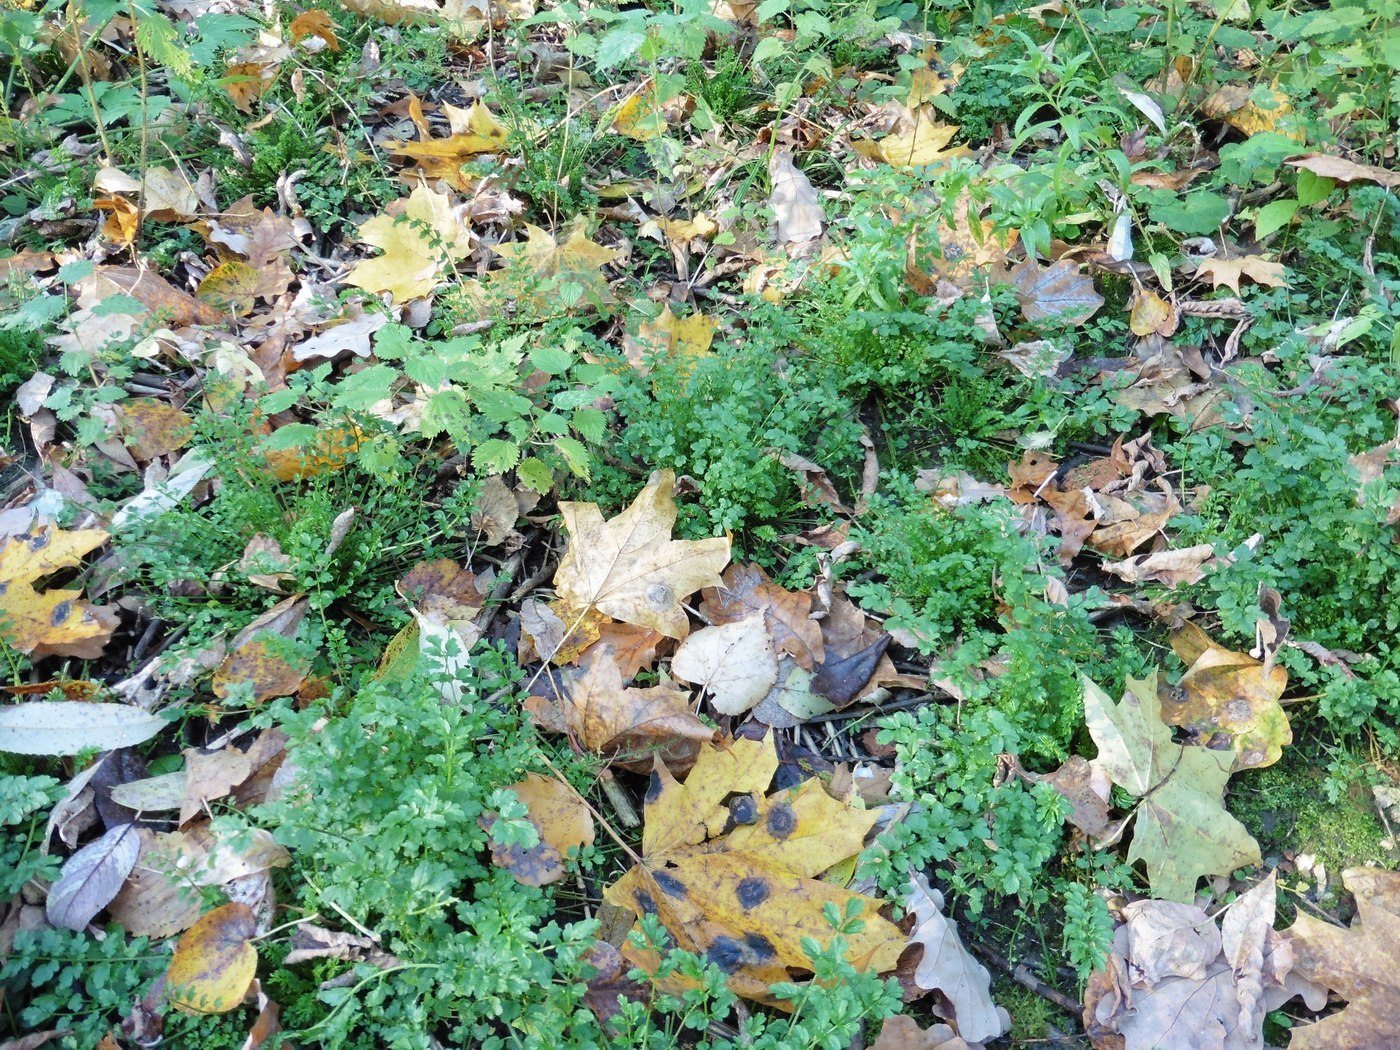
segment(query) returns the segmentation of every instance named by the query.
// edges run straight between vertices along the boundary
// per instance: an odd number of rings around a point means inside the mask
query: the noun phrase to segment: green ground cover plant
[[[1400,183],[1394,150],[1400,78],[1396,0],[1333,3],[685,0],[667,7],[526,0],[473,4],[13,0],[0,9],[0,389],[8,399],[0,487],[0,1042],[53,1047],[743,1047],[844,1050],[1076,1040],[1100,1048],[1394,1043],[1393,946],[1371,932],[1400,915],[1399,401]],[[1217,1010],[1180,1011],[1180,997],[1208,993]]]

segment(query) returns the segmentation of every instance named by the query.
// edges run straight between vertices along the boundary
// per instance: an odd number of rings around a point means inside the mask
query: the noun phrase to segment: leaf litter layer
[[[1384,2],[1319,12],[1172,4],[1171,11],[687,3],[672,11],[358,0],[342,8],[12,5],[0,14],[0,57],[9,83],[0,370],[13,397],[0,554],[0,631],[9,670],[1,723],[6,1018],[18,1045],[544,1045],[562,1032],[572,1045],[978,1046],[1076,1031],[1096,1047],[1390,1046],[1400,670],[1391,646],[1398,510],[1394,388],[1400,238]],[[1270,766],[1321,809],[1361,793],[1371,833],[1338,852],[1231,798]]]

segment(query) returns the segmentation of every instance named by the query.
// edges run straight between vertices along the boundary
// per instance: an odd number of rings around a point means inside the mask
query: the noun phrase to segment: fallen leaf
[[[1295,957],[1295,972],[1304,979],[1330,989],[1346,1001],[1346,1006],[1315,1023],[1293,1027],[1288,1050],[1380,1050],[1400,1045],[1400,969],[1396,946],[1400,944],[1400,873],[1367,867],[1346,869],[1342,874],[1343,885],[1355,896],[1356,916],[1347,930],[1299,910],[1294,924],[1283,934]]]
[[[791,152],[779,149],[770,156],[769,171],[771,191],[768,203],[775,215],[777,240],[781,244],[798,245],[821,238],[825,215],[817,191],[806,175],[794,165]]]
[[[955,925],[943,912],[943,895],[931,886],[921,873],[912,873],[906,905],[916,920],[908,943],[921,945],[923,952],[912,979],[919,988],[941,993],[951,1005],[958,1032],[963,1038],[976,1042],[998,1038],[1010,1029],[1010,1018],[1006,1011],[996,1006],[990,995],[990,976],[986,968],[974,959],[963,945]]]
[[[169,724],[165,719],[136,707],[113,703],[91,703],[76,701],[34,701],[0,708],[0,751],[20,754],[65,756],[74,755],[86,750],[113,750],[141,743],[151,738]]]
[[[1083,325],[1105,302],[1095,289],[1092,278],[1081,272],[1078,264],[1067,259],[1045,265],[1029,258],[1012,268],[1010,275],[1024,318],[1033,322],[1054,317],[1074,326]]]
[[[465,176],[461,167],[477,156],[505,152],[508,144],[508,131],[479,99],[466,111],[451,105],[444,106],[450,121],[450,136],[443,138],[425,138],[417,142],[386,144],[386,151],[413,160],[427,180],[443,180],[460,190],[469,189],[475,180]]]
[[[100,229],[103,237],[117,247],[122,248],[130,246],[134,241],[139,230],[139,212],[136,204],[127,198],[118,196],[99,197],[93,200],[93,207],[106,214]]]
[[[45,525],[38,530],[6,539],[0,550],[0,632],[13,647],[36,660],[55,655],[97,660],[117,625],[115,613],[82,600],[80,591],[56,589],[39,592],[34,585],[45,577],[80,564],[82,557],[106,542],[108,534],[101,529],[65,530]]]
[[[564,861],[572,850],[582,849],[592,844],[595,832],[592,817],[583,801],[573,789],[555,779],[530,773],[524,780],[509,787],[528,809],[528,818],[538,831],[538,841],[534,847],[501,844],[491,840],[492,862],[508,871],[519,883],[529,886],[543,886],[557,881],[565,875]],[[481,821],[488,831],[497,817],[490,815]]]
[[[571,542],[553,578],[558,595],[571,609],[585,611],[594,608],[617,620],[656,630],[668,638],[683,639],[690,629],[681,601],[702,587],[720,585],[719,574],[730,558],[730,542],[724,538],[680,542],[669,538],[679,510],[674,502],[675,476],[670,469],[658,472],[626,511],[605,522],[596,504],[563,501],[559,507]]]
[[[875,1042],[871,1046],[871,1050],[972,1050],[971,1046],[948,1025],[936,1023],[926,1029],[920,1029],[914,1019],[906,1015],[896,1015],[886,1019]]]
[[[863,929],[847,936],[849,957],[858,968],[882,972],[892,969],[904,944],[903,934],[876,913],[882,902],[811,877],[858,853],[875,819],[875,813],[847,809],[810,781],[767,797],[763,794],[779,764],[771,735],[760,741],[738,739],[723,748],[706,743],[683,786],[658,762],[647,796],[641,862],[604,892],[605,901],[636,914],[656,914],[678,947],[697,952],[722,969],[736,993],[777,1005],[768,988],[774,980],[791,980],[790,970],[810,972],[811,961],[801,947],[806,938],[826,946],[835,934],[821,913],[829,904],[842,911],[850,901],[861,901]],[[653,973],[658,959],[629,945],[623,951],[631,961]],[[734,798],[740,825],[726,837],[722,832],[731,818],[730,798]]]
[[[824,655],[820,622],[811,619],[812,597],[809,593],[790,591],[774,583],[758,564],[741,565],[736,563],[725,570],[721,586],[707,588],[702,592],[701,613],[709,623],[719,626],[745,619],[757,611],[763,614],[765,626],[777,650],[791,656],[801,668],[810,672]]]
[[[1242,277],[1248,277],[1255,283],[1271,287],[1290,287],[1285,276],[1286,271],[1281,263],[1267,261],[1259,256],[1249,255],[1227,258],[1218,255],[1199,260],[1196,265],[1195,276],[1210,280],[1213,288],[1228,287],[1237,295],[1241,294],[1239,284]]]
[[[1200,876],[1231,873],[1234,869],[1260,863],[1259,846],[1242,825],[1224,809],[1223,794],[1235,754],[1173,743],[1170,728],[1161,720],[1156,674],[1144,680],[1128,679],[1124,699],[1116,705],[1092,682],[1084,678],[1085,717],[1089,732],[1100,752],[1094,764],[1119,786],[1138,798],[1128,862],[1144,861],[1153,895],[1169,901],[1191,902]]]
[[[1321,153],[1311,153],[1289,158],[1284,162],[1292,166],[1309,171],[1316,175],[1343,183],[1358,181],[1370,182],[1391,189],[1400,188],[1400,172]]]
[[[615,301],[601,268],[616,261],[620,253],[590,241],[580,227],[574,227],[562,244],[542,228],[525,223],[527,239],[523,242],[495,245],[491,249],[508,264],[491,275],[491,283],[522,303],[547,313],[563,307],[567,309],[584,306],[596,308]],[[570,301],[563,301],[566,293]]]
[[[135,824],[125,823],[113,827],[96,840],[73,854],[64,864],[57,881],[50,888],[46,903],[46,916],[53,926],[81,932],[97,914],[112,901],[136,863],[140,847],[140,841]]]
[[[623,341],[624,352],[629,362],[643,375],[650,371],[647,357],[658,356],[668,359],[675,367],[687,367],[688,360],[708,354],[718,327],[718,321],[696,310],[684,319],[677,318],[668,302],[658,316],[639,325],[636,336],[626,335]]]
[[[1293,110],[1288,97],[1277,90],[1258,87],[1249,83],[1223,85],[1204,100],[1201,109],[1205,115],[1222,121],[1249,137],[1262,132],[1274,132],[1302,141],[1301,133],[1290,128],[1281,128],[1279,123],[1291,117]],[[1267,107],[1253,101],[1256,94],[1267,99]]]
[[[325,43],[327,50],[337,52],[341,49],[334,31],[334,24],[328,11],[312,8],[297,15],[290,24],[288,29],[290,41],[293,45],[310,36],[317,37]]]
[[[227,747],[204,755],[195,749],[185,749],[186,762],[185,787],[180,808],[179,823],[185,825],[205,811],[208,802],[228,796],[252,774],[252,767],[247,755],[235,748]]]
[[[196,290],[196,297],[220,310],[243,318],[253,311],[263,279],[260,271],[247,263],[237,260],[231,260],[221,264],[207,274],[201,281]]]
[[[454,208],[448,195],[420,185],[405,199],[392,203],[384,213],[359,226],[358,240],[383,250],[382,256],[359,262],[345,279],[347,283],[370,292],[388,291],[396,304],[426,296],[448,277],[447,268],[470,253],[474,240],[458,209]]]
[[[305,679],[310,663],[300,658],[288,659],[285,646],[295,637],[297,630],[309,607],[308,599],[296,594],[280,602],[254,620],[238,633],[230,644],[228,654],[214,674],[211,689],[217,697],[226,698],[234,684],[251,683],[254,699],[258,702],[295,693]]]
[[[252,941],[258,933],[253,910],[243,903],[230,903],[214,909],[204,915],[180,937],[166,976],[168,1000],[177,1008],[189,1013],[211,1014],[228,1012],[241,1004],[254,978],[259,957]]]
[[[122,442],[138,461],[147,462],[180,449],[188,443],[193,421],[189,414],[165,402],[147,398],[121,402],[120,409]]]
[[[557,705],[563,724],[584,749],[597,753],[625,768],[641,772],[650,771],[658,754],[672,767],[688,766],[698,750],[697,743],[713,739],[716,733],[691,712],[689,694],[667,683],[647,688],[624,687],[623,674],[610,648],[603,644],[591,648],[583,673],[571,681]]]
[[[1180,321],[1175,307],[1152,291],[1139,288],[1134,291],[1130,304],[1130,314],[1129,323],[1130,329],[1136,336],[1145,337],[1154,334],[1169,338],[1176,330]]]
[[[1136,556],[1118,562],[1106,561],[1101,564],[1102,571],[1118,577],[1128,583],[1154,582],[1163,584],[1170,588],[1197,583],[1205,577],[1208,570],[1214,567],[1214,547],[1210,544],[1201,544],[1188,548],[1162,551]]]
[[[742,714],[764,698],[777,679],[778,661],[762,613],[756,613],[744,619],[717,626],[706,627],[690,635],[681,643],[671,662],[672,675],[703,688],[716,712],[732,716]]]
[[[1176,688],[1165,690],[1162,717],[1167,724],[1186,728],[1194,744],[1231,752],[1235,770],[1267,766],[1279,761],[1284,746],[1292,742],[1292,729],[1279,701],[1287,685],[1288,675],[1282,667],[1269,667],[1245,654],[1230,651],[1216,644],[1198,627],[1188,621],[1172,632],[1171,640],[1175,652],[1189,666]]]
[[[862,156],[881,161],[899,168],[938,164],[969,153],[966,147],[945,148],[960,128],[956,125],[944,125],[936,122],[929,107],[924,106],[906,115],[902,122],[906,130],[898,130],[877,141],[866,139],[854,139],[851,146]]]

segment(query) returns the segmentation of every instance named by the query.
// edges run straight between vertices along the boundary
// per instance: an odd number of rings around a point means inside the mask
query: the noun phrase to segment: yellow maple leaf
[[[441,179],[459,189],[468,189],[474,181],[463,174],[462,166],[477,155],[503,153],[507,147],[508,131],[481,101],[477,101],[468,110],[445,104],[444,109],[449,118],[450,136],[439,139],[425,138],[419,142],[386,144],[388,152],[414,161],[417,169],[428,179]]]
[[[1256,91],[1247,84],[1231,84],[1220,87],[1203,102],[1201,111],[1207,116],[1219,120],[1248,136],[1264,132],[1274,132],[1301,142],[1304,137],[1296,130],[1280,126],[1293,112],[1288,96],[1274,89],[1265,91],[1267,106],[1254,102]]]
[[[0,634],[16,649],[35,658],[52,655],[74,656],[83,659],[97,659],[117,624],[116,616],[103,607],[94,607],[81,599],[78,590],[51,589],[40,593],[34,583],[58,571],[79,565],[82,557],[105,542],[109,534],[96,528],[67,532],[52,526],[24,535],[9,537],[0,548]]]
[[[345,279],[347,283],[371,292],[389,291],[397,304],[427,295],[445,279],[445,271],[450,264],[463,258],[471,251],[473,237],[452,206],[448,195],[420,185],[408,198],[391,204],[385,213],[362,224],[358,232],[358,239],[383,250],[382,256],[360,262]]]
[[[605,521],[597,504],[565,501],[558,505],[571,542],[553,580],[559,597],[574,610],[597,609],[616,620],[654,629],[671,638],[683,640],[690,628],[681,601],[702,587],[721,585],[720,573],[730,558],[730,542],[726,537],[682,542],[670,538],[679,511],[674,500],[675,472],[665,469],[657,473],[626,511]]]
[[[774,982],[791,979],[787,969],[810,970],[811,962],[801,945],[807,937],[827,946],[835,933],[822,915],[828,904],[842,911],[852,900],[862,903],[863,929],[847,936],[849,957],[858,968],[884,972],[893,968],[907,940],[898,928],[877,915],[883,901],[854,893],[816,876],[858,854],[877,816],[831,798],[816,778],[771,794],[765,794],[779,763],[771,734],[760,741],[739,739],[720,747],[705,741],[686,781],[679,784],[662,762],[657,764],[647,796],[641,861],[604,892],[605,901],[638,914],[656,914],[679,947],[705,956],[724,970],[735,993],[775,1004],[768,987]],[[655,954],[629,946],[624,953],[644,969],[655,970]],[[729,801],[737,796],[744,815],[738,827],[724,834],[734,812]]]
[[[1258,284],[1274,287],[1289,287],[1282,263],[1268,261],[1259,256],[1247,255],[1234,258],[1211,257],[1199,261],[1195,273],[1197,277],[1210,279],[1214,288],[1229,287],[1237,296],[1240,292],[1239,283],[1241,277],[1247,277]]]
[[[697,311],[683,319],[676,317],[668,303],[657,317],[640,325],[636,337],[628,336],[624,338],[623,349],[630,363],[644,375],[649,369],[645,361],[648,354],[666,356],[684,365],[687,359],[694,359],[708,354],[719,324],[715,319]]]
[[[521,242],[494,246],[492,250],[509,265],[491,275],[492,282],[520,301],[538,310],[548,311],[561,305],[561,292],[571,295],[571,300],[563,303],[566,308],[603,305],[614,301],[602,268],[621,257],[617,251],[591,242],[580,227],[575,226],[561,245],[547,230],[525,223],[527,239]]]
[[[852,141],[853,148],[863,156],[883,162],[895,167],[911,167],[942,163],[950,159],[968,154],[969,150],[962,146],[944,149],[960,129],[958,125],[937,124],[927,106],[906,115],[901,122],[902,128],[879,140],[857,139]]]

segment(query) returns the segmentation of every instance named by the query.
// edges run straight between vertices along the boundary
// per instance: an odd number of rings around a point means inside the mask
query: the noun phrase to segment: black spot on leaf
[[[783,803],[774,807],[769,813],[766,820],[766,829],[773,838],[780,840],[786,839],[793,831],[797,824],[797,817],[791,806]]]
[[[758,877],[746,877],[739,882],[736,888],[736,896],[741,906],[746,910],[750,910],[758,906],[768,899],[771,893],[771,888],[765,879]]]
[[[656,871],[652,873],[656,882],[667,895],[679,899],[685,899],[688,891],[684,883],[672,874],[664,871]]]
[[[644,890],[636,890],[634,896],[637,903],[644,913],[649,914],[657,914],[657,909],[655,900],[651,894]]]
[[[745,944],[755,962],[767,962],[776,956],[776,949],[770,940],[765,936],[755,933],[750,933],[745,936]]]
[[[72,611],[72,605],[71,601],[62,601],[53,608],[50,619],[51,625],[57,627],[62,625],[69,617]]]
[[[730,805],[731,814],[736,825],[751,825],[757,823],[759,817],[757,805],[752,795],[743,795],[733,800]]]
[[[706,952],[706,959],[727,974],[735,971],[743,960],[745,946],[734,938],[722,935],[718,937]]]
[[[663,787],[661,779],[658,773],[653,771],[650,776],[648,788],[644,797],[645,803],[649,805],[657,801],[661,795]]]

